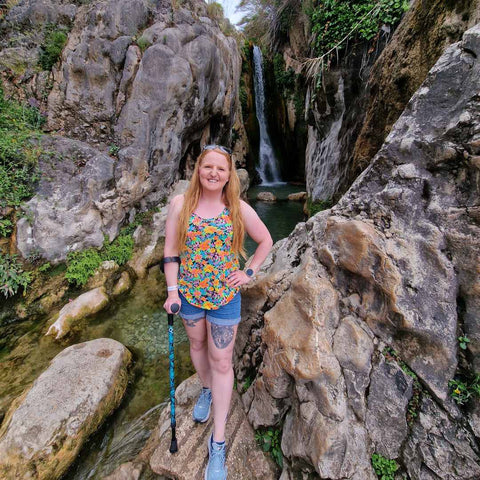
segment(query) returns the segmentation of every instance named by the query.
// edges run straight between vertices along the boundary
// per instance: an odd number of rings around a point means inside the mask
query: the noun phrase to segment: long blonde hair
[[[229,167],[230,174],[229,179],[223,190],[223,199],[226,206],[229,210],[233,228],[232,250],[237,257],[241,256],[246,259],[246,253],[244,249],[244,245],[245,227],[241,213],[240,198],[240,182],[235,167],[232,156],[222,150],[215,148],[216,149],[203,150],[199,156],[195,165],[189,187],[184,195],[184,201],[178,222],[177,237],[177,243],[180,253],[185,249],[186,239],[190,216],[197,206],[201,195],[202,189],[199,176],[199,166],[208,153],[214,151],[224,156],[227,160]]]

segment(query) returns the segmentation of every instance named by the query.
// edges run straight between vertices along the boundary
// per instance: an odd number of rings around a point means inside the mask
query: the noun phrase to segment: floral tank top
[[[239,262],[237,257],[232,251],[233,225],[229,215],[229,211],[226,207],[217,217],[209,218],[202,218],[194,213],[190,216],[186,239],[185,248],[181,254],[181,260],[178,285],[179,290],[189,303],[195,306],[209,310],[215,310],[231,301],[240,288],[227,286],[227,277],[234,271],[239,269]]]

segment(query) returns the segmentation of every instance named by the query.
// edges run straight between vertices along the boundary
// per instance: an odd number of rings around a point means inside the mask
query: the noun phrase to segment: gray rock
[[[109,299],[104,287],[98,287],[84,293],[64,306],[60,311],[56,320],[49,328],[46,335],[50,335],[55,336],[55,339],[59,339],[67,335],[70,331],[79,321],[100,311],[109,303]]]
[[[367,402],[367,410],[365,422],[369,435],[375,446],[375,452],[387,458],[397,458],[403,443],[408,433],[406,418],[407,406],[412,394],[412,378],[405,374],[398,365],[384,361],[383,356],[380,356],[380,362],[373,368]]]
[[[4,480],[22,479],[45,479],[60,478],[75,458],[88,437],[119,404],[127,387],[127,374],[126,370],[131,358],[129,351],[120,343],[111,339],[98,339],[68,347],[55,357],[46,371],[40,375],[31,388],[13,403],[4,420],[0,432],[0,474]]]
[[[480,478],[479,451],[474,437],[465,429],[456,423],[429,398],[424,397],[419,414],[403,452],[402,458],[406,467],[411,480],[422,480],[426,478],[447,478],[453,480],[472,480]]]
[[[259,192],[257,195],[257,200],[267,202],[276,202],[277,200],[276,196],[271,192],[270,192],[264,191],[266,192]]]
[[[23,256],[28,256],[32,251],[36,251],[49,261],[59,261],[65,259],[68,251],[101,246],[104,240],[104,234],[108,234],[112,239],[118,234],[118,225],[124,215],[118,200],[116,208],[106,209],[106,200],[102,201],[103,192],[107,191],[114,177],[114,159],[81,142],[61,137],[45,137],[41,141],[42,148],[48,152],[40,158],[39,165],[42,172],[36,195],[23,207],[27,215],[18,221],[17,228],[17,246]]]

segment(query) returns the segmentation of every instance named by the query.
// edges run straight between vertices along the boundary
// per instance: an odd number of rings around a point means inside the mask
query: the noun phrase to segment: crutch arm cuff
[[[181,260],[179,256],[171,256],[169,257],[165,257],[161,260],[160,264],[162,272],[164,272],[164,265],[167,263],[176,263],[180,264],[181,262]]]

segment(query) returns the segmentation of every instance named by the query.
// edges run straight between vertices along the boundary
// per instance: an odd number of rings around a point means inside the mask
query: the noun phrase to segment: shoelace
[[[210,401],[211,396],[211,392],[208,390],[203,390],[202,388],[202,391],[200,395],[200,400],[205,400]]]
[[[211,460],[212,466],[216,469],[222,468],[225,461],[225,446],[219,447],[221,448],[217,448],[212,443],[211,452]]]

